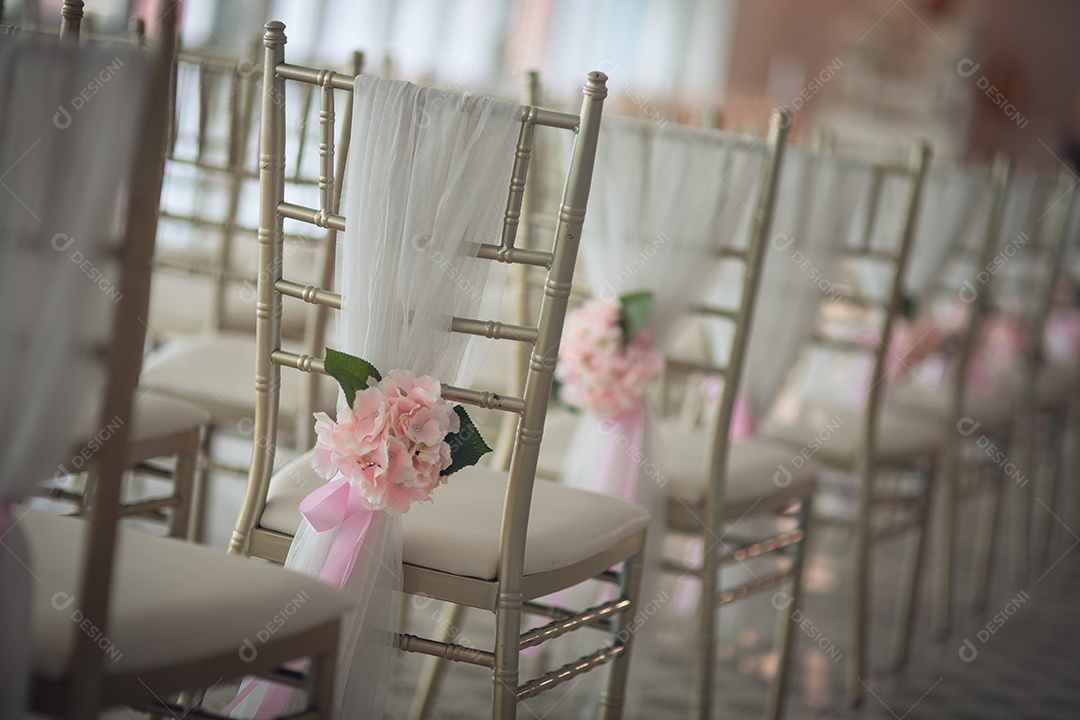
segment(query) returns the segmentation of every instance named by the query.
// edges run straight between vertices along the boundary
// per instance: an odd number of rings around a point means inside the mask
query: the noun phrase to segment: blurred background
[[[365,51],[368,72],[388,72],[400,78],[509,95],[518,95],[523,71],[539,68],[548,104],[573,97],[586,71],[599,68],[611,76],[616,109],[664,120],[714,123],[729,129],[762,132],[769,107],[782,104],[797,111],[795,133],[821,133],[871,141],[925,137],[933,143],[937,160],[984,160],[1000,148],[1031,169],[1054,170],[1060,159],[1075,165],[1080,127],[1080,3],[1075,0],[187,0],[183,6],[182,36],[185,49],[228,56],[252,55],[263,21],[279,18],[287,24],[290,57],[299,62],[345,64],[350,48]],[[101,34],[123,33],[130,15],[150,17],[156,0],[90,0],[87,4],[89,30]],[[57,25],[62,0],[8,0],[5,21]]]

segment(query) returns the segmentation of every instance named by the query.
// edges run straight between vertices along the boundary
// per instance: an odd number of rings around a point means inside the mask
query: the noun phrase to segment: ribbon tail
[[[340,588],[347,582],[354,568],[368,532],[375,516],[375,511],[360,510],[348,516],[338,529],[337,534],[318,578],[322,581]]]

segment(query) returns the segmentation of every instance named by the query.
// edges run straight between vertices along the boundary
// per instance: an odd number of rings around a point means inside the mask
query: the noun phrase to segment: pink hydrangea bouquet
[[[555,376],[560,383],[559,398],[573,407],[589,410],[601,416],[613,416],[638,408],[648,383],[662,370],[662,355],[649,346],[649,334],[645,327],[652,310],[653,298],[651,293],[643,292],[629,295],[619,299],[593,299],[568,315]]]
[[[327,481],[343,477],[356,489],[366,510],[404,513],[413,502],[430,501],[432,492],[453,472],[475,463],[490,450],[462,407],[443,399],[440,382],[432,376],[418,376],[405,370],[392,370],[383,378],[369,363],[359,358],[328,349],[325,363],[327,372],[337,379],[345,393],[348,405],[338,411],[336,421],[324,413],[315,413],[317,439],[312,464],[316,472]]]

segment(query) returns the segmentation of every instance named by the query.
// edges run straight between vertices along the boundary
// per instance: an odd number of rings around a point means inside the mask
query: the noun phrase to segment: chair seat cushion
[[[792,408],[783,408],[791,412],[776,413],[762,424],[761,434],[789,444],[830,466],[848,470],[855,466],[863,435],[862,410],[846,406],[804,403]],[[882,410],[877,433],[877,460],[888,464],[903,465],[938,452],[942,443],[942,424],[938,418],[929,418],[919,412],[902,410],[886,405]]]
[[[210,413],[198,405],[154,392],[145,392],[137,396],[133,409],[134,416],[130,441],[136,443],[185,432],[210,422]]]
[[[343,614],[355,604],[353,596],[311,578],[260,561],[226,555],[222,551],[174,539],[151,536],[124,528],[119,528],[108,627],[99,644],[106,652],[105,673],[118,675],[164,668],[210,656],[240,652],[246,640],[256,651],[268,636],[275,640],[305,632]],[[58,681],[66,677],[81,620],[74,597],[78,592],[87,525],[82,519],[56,516],[35,509],[15,512],[27,541],[32,569],[39,581],[33,582],[33,641],[32,662],[35,675]]]
[[[812,493],[822,465],[799,455],[784,443],[764,438],[752,437],[733,442],[729,448],[724,500],[725,517],[729,519],[741,517],[751,507],[763,511],[785,505],[792,500]],[[662,448],[661,469],[669,496],[688,505],[699,505],[705,502],[712,440],[712,431],[703,428],[687,430],[676,423],[668,421],[659,423],[658,446]]]
[[[142,388],[164,395],[189,400],[207,409],[217,421],[234,420],[252,416],[256,397],[255,384],[256,351],[253,335],[230,330],[198,336],[182,338],[168,343],[147,356],[140,381]],[[284,422],[290,422],[308,380],[307,374],[285,368],[281,373],[281,414]],[[337,397],[336,381],[327,376],[320,376],[319,410],[332,411]]]
[[[433,494],[433,502],[415,504],[403,517],[403,562],[461,576],[490,580],[497,576],[499,541],[507,482],[506,473],[476,466],[457,472]],[[524,560],[524,575],[557,570],[588,559],[647,528],[650,516],[644,508],[621,500],[544,481],[535,482]],[[311,468],[310,450],[281,469],[271,480],[267,502],[261,521],[261,527],[294,536],[300,523],[299,502],[323,482]]]
[[[968,387],[965,397],[964,416],[975,419],[988,429],[1000,429],[1007,425],[1015,415],[1021,399],[1022,378],[1017,376],[997,387],[991,388],[973,384]],[[910,385],[890,390],[885,408],[901,413],[915,412],[924,416],[929,415],[944,421],[947,412],[948,392],[942,388],[931,388],[918,382]]]

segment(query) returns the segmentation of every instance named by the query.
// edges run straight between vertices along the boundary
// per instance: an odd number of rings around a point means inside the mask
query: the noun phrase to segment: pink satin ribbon
[[[337,528],[337,534],[318,576],[321,581],[340,588],[348,582],[376,513],[363,508],[360,496],[346,478],[339,478],[319,487],[300,502],[299,511],[316,532],[325,532]],[[254,715],[254,720],[268,720],[282,715],[296,689],[285,685],[253,680],[247,683],[223,711],[227,715],[255,690],[265,684],[269,686],[265,695]],[[293,670],[302,670],[303,660],[288,664]]]
[[[639,404],[636,408],[600,422],[611,422],[610,430],[607,434],[608,440],[603,450],[602,460],[595,478],[595,485],[589,489],[602,493],[615,496],[627,501],[634,501],[637,496],[637,486],[640,463],[644,458],[644,416],[643,405]],[[616,471],[616,457],[620,450],[627,453],[630,460],[621,476]],[[624,438],[629,444],[621,449],[619,438]],[[631,453],[635,450],[640,454],[636,459]]]

